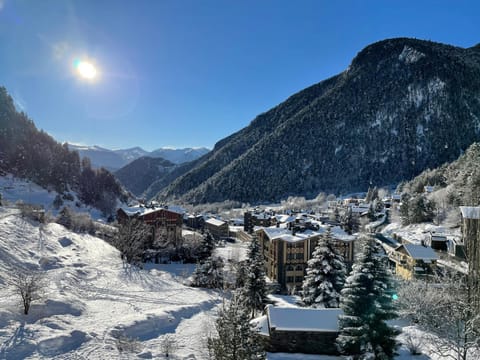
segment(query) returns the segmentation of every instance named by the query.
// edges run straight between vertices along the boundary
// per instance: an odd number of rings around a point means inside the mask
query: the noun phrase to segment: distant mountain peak
[[[96,167],[104,167],[113,171],[120,169],[129,163],[141,157],[148,156],[156,158],[163,158],[177,164],[192,161],[202,156],[210,150],[206,148],[184,148],[180,149],[170,148],[161,148],[150,152],[145,150],[141,147],[137,146],[125,149],[120,149],[112,150],[96,145],[91,146],[68,143],[69,149],[78,151],[81,157],[89,157],[93,166]]]

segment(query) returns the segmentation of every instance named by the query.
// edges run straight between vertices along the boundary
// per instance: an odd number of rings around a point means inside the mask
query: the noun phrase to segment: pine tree
[[[398,333],[384,322],[397,316],[393,304],[393,300],[390,295],[393,288],[391,277],[385,266],[378,256],[373,242],[368,240],[358,261],[353,267],[351,275],[347,278],[345,286],[342,291],[341,306],[344,314],[339,317],[339,323],[341,331],[337,341],[337,345],[341,353],[356,356],[361,358],[373,353],[376,359],[392,359],[395,349],[395,337]]]
[[[214,240],[210,232],[207,232],[203,238],[200,246],[199,253],[199,259],[201,262],[211,257],[214,247]]]
[[[248,250],[247,258],[245,262],[245,275],[244,286],[241,290],[241,296],[244,306],[251,312],[251,318],[255,318],[255,311],[263,311],[264,307],[268,302],[267,297],[266,280],[263,259],[260,246],[257,237],[253,237]]]
[[[302,288],[302,301],[305,306],[317,307],[334,308],[339,307],[340,299],[340,292],[344,284],[346,275],[346,271],[343,257],[339,254],[334,245],[330,229],[329,229],[326,235],[321,237],[312,255],[312,257],[308,262],[306,273]]]
[[[210,257],[203,262],[198,262],[192,277],[192,286],[198,287],[211,288],[222,288],[224,280],[223,272],[224,264],[222,258],[216,258]]]
[[[238,296],[234,294],[233,298],[228,304],[224,304],[219,313],[219,316],[216,322],[216,329],[219,337],[208,338],[208,347],[211,357],[216,360],[256,360],[265,359],[265,353],[259,341],[258,335],[255,332],[249,321],[249,311],[241,305]]]

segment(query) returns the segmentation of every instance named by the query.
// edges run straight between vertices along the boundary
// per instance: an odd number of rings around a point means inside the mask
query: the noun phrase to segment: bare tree
[[[14,293],[20,297],[21,299],[24,314],[27,315],[29,312],[32,302],[39,300],[43,297],[44,281],[44,274],[38,270],[36,271],[29,271],[22,269],[15,269],[11,274],[9,281],[14,289]]]
[[[175,339],[173,335],[167,334],[163,339],[161,343],[161,346],[162,352],[166,358],[168,358],[172,355],[174,354],[178,347]]]
[[[445,359],[465,360],[471,357],[476,359],[480,351],[479,345],[480,337],[480,317],[477,309],[472,301],[472,295],[465,278],[448,276],[439,279],[434,283],[426,283],[422,281],[413,281],[404,284],[399,292],[399,299],[403,313],[411,318],[414,323],[427,332],[426,337],[431,337],[430,341],[436,345],[430,350]]]

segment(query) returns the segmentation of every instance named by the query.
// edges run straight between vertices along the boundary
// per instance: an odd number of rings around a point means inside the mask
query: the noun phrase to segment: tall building
[[[255,233],[258,237],[264,259],[265,269],[267,277],[271,280],[278,283],[283,290],[299,289],[302,285],[308,260],[311,259],[314,250],[320,237],[327,233],[329,227],[310,223],[310,226],[299,226],[300,224],[291,224],[284,227],[259,227],[255,228]],[[338,250],[345,260],[347,264],[352,264],[354,257],[354,243],[355,237],[347,234],[338,227],[333,227],[331,233],[335,244]]]

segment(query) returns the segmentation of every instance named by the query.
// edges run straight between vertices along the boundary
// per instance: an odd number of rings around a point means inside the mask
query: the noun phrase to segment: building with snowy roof
[[[420,277],[427,277],[433,275],[435,272],[437,264],[438,256],[432,248],[426,246],[414,244],[402,244],[390,255],[390,259],[395,263],[395,268],[397,275],[407,280]]]
[[[229,226],[227,222],[219,219],[214,218],[210,218],[206,220],[205,221],[205,229],[210,232],[214,239],[219,240],[223,238],[227,238],[229,235]]]
[[[278,222],[273,212],[261,211],[246,211],[244,214],[244,231],[251,233],[253,232],[255,226],[262,226],[266,227],[274,225]]]
[[[339,333],[338,317],[343,313],[341,309],[335,308],[323,309],[301,308],[285,308],[268,305],[266,309],[266,315],[255,320],[260,335],[263,339],[267,351],[276,352],[315,354],[335,355],[338,354],[335,345],[335,341]]]
[[[152,244],[154,247],[158,245],[160,246],[166,242],[177,246],[181,244],[182,240],[182,234],[183,214],[179,213],[179,212],[162,207],[148,206],[150,207],[140,206],[135,206],[131,207],[122,207],[117,210],[117,219],[120,224],[130,219],[136,218],[151,226],[152,230]]]
[[[315,248],[321,236],[325,236],[329,230],[339,253],[343,256],[347,264],[353,263],[354,257],[354,241],[356,237],[345,233],[339,226],[331,227],[311,220],[307,222],[298,222],[269,227],[255,227],[255,233],[258,238],[263,254],[266,274],[269,279],[278,283],[283,290],[298,288],[302,285],[308,260],[311,259]]]

